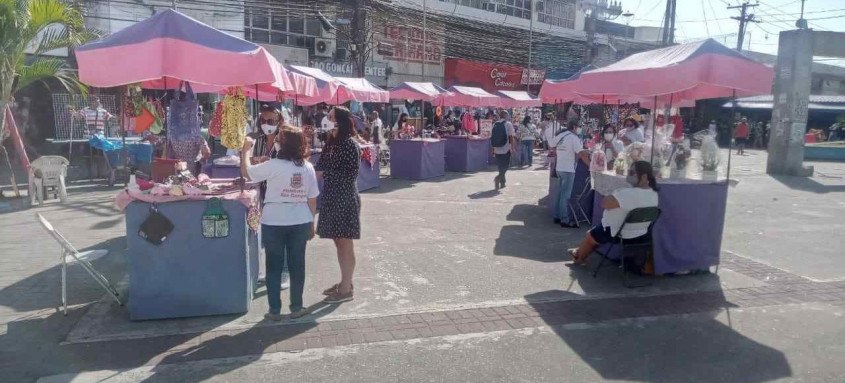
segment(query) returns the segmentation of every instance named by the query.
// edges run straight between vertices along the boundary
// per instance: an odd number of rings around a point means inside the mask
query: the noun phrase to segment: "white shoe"
[[[281,278],[281,290],[285,290],[289,288],[290,288],[290,284],[289,273],[285,272],[283,272]]]

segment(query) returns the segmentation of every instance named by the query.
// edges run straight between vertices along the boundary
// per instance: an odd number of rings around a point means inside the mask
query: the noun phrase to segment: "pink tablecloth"
[[[248,208],[258,204],[258,194],[256,190],[235,191],[223,194],[210,194],[186,196],[152,195],[140,191],[124,190],[117,194],[115,198],[115,205],[118,209],[123,210],[133,201],[139,201],[151,203],[164,203],[191,200],[208,200],[215,197],[225,200],[238,200]]]

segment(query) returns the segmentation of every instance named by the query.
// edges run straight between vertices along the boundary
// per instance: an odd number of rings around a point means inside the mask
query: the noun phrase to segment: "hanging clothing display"
[[[224,107],[223,111],[221,139],[221,144],[227,148],[238,150],[242,148],[245,138],[246,133],[245,128],[247,124],[247,116],[245,104],[245,98],[241,89],[239,87],[236,91],[230,92],[224,98],[223,103]]]

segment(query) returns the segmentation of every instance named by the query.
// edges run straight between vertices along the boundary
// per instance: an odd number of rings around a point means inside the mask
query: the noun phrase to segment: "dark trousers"
[[[504,154],[495,154],[495,158],[498,170],[498,174],[497,178],[500,183],[504,185],[506,181],[505,174],[510,164],[510,160],[511,156],[510,152]]]
[[[281,278],[283,267],[287,262],[290,277],[290,309],[292,313],[303,308],[303,302],[302,298],[305,279],[305,256],[306,246],[312,223],[299,224],[301,225],[283,226],[262,225],[262,240],[266,254],[266,284],[268,301],[271,313],[279,314],[281,310]]]

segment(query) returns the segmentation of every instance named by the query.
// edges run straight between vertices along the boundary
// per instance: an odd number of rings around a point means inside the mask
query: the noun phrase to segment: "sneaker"
[[[553,221],[554,224],[560,224],[561,222],[562,221],[558,218],[554,218]]]
[[[329,304],[334,304],[341,303],[353,300],[353,291],[350,289],[349,293],[343,294],[338,291],[334,292],[325,298],[323,302]]]
[[[290,288],[290,284],[289,273],[285,272],[283,272],[281,276],[281,290],[285,290],[289,288]]]
[[[267,312],[264,316],[265,319],[273,321],[281,321],[283,318],[281,314],[276,314]]]
[[[296,319],[300,318],[309,314],[308,310],[304,308],[302,308],[298,310],[291,313],[290,316],[291,319]]]

